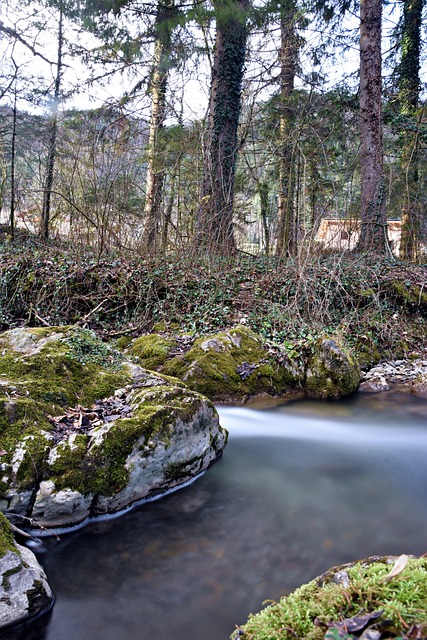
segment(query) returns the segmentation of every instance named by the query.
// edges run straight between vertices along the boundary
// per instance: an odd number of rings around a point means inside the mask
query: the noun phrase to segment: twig
[[[9,522],[11,530],[16,535],[20,535],[18,536],[37,542],[39,540],[27,532],[17,527],[13,524]]]
[[[78,325],[82,324],[84,325],[92,315],[102,307],[108,300],[108,298],[103,300],[102,300],[99,304],[76,323]]]
[[[10,520],[9,516],[14,516],[12,517],[19,518],[27,522],[34,528],[44,531],[55,537],[60,542],[60,537],[55,533],[42,525],[35,520],[26,516],[14,513],[6,514],[5,515]],[[12,529],[15,525],[10,522]],[[27,535],[31,537],[30,534]]]
[[[30,319],[32,315],[33,316],[40,322],[45,326],[48,327],[50,326],[49,322],[48,322],[38,314],[36,310],[33,305],[34,304],[30,304],[29,317]]]

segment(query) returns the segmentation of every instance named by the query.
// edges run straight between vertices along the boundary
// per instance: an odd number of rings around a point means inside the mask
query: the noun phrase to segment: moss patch
[[[12,532],[8,521],[6,517],[0,512],[0,559],[9,551],[19,554],[15,544]]]
[[[78,491],[83,494],[92,493],[110,496],[124,488],[128,482],[129,471],[124,464],[138,441],[143,449],[148,455],[157,442],[161,441],[167,447],[173,432],[173,428],[178,420],[184,421],[191,418],[200,406],[201,401],[200,397],[184,391],[182,386],[159,385],[153,388],[134,389],[131,401],[135,408],[132,417],[117,419],[104,434],[100,428],[98,440],[96,430],[92,433],[93,441],[88,436],[78,435],[70,442],[64,443],[56,449],[55,459],[51,465],[52,479],[55,483],[56,490],[67,488]]]
[[[152,334],[139,337],[133,342],[129,352],[132,356],[136,357],[141,366],[150,370],[155,370],[167,361],[170,351],[177,346],[177,342],[172,338],[167,338],[157,334]]]
[[[260,393],[270,393],[276,395],[298,384],[297,376],[287,367],[281,366],[271,357],[258,336],[247,327],[238,326],[227,331],[196,340],[193,347],[186,353],[167,361],[161,368],[162,372],[176,377],[182,380],[191,388],[214,400],[240,399]]]
[[[390,637],[397,637],[415,623],[420,625],[421,637],[427,634],[427,558],[417,559],[411,558],[402,573],[388,582],[386,577],[392,567],[385,560],[361,561],[345,568],[349,583],[344,586],[337,584],[331,579],[338,569],[329,572],[320,578],[301,587],[278,603],[272,604],[256,615],[250,616],[249,620],[233,638],[239,637],[250,640],[292,640],[296,639],[319,640],[324,639],[325,629],[314,624],[316,619],[324,623],[350,618],[364,612],[384,611],[379,620],[392,620]]]
[[[418,284],[409,282],[404,282],[400,280],[392,280],[391,286],[397,298],[402,302],[412,308],[416,308],[427,309],[427,292],[423,285],[422,287]]]
[[[308,361],[304,386],[306,393],[312,397],[327,399],[328,398],[339,398],[355,391],[359,385],[360,377],[360,370],[357,362],[350,352],[334,340],[328,337],[323,337],[315,343],[312,354]]]
[[[131,382],[132,377],[130,371],[122,366],[122,356],[107,346],[90,331],[72,327],[28,329],[13,330],[0,335],[0,395],[0,429],[2,448],[7,453],[0,458],[3,471],[0,483],[0,495],[6,492],[11,481],[22,489],[29,489],[46,476],[49,467],[47,460],[52,443],[48,438],[52,428],[47,415],[61,415],[67,407],[79,404],[89,406],[97,399],[110,396],[115,390]],[[69,455],[64,451],[64,460],[71,462]],[[64,468],[64,478],[72,471]]]

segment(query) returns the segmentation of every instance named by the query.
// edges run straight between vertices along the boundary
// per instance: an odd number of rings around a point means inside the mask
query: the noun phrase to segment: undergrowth
[[[267,339],[281,343],[313,339],[320,333],[338,334],[348,343],[363,341],[384,351],[397,350],[403,353],[420,347],[425,340],[427,317],[427,277],[425,267],[377,258],[371,255],[332,254],[285,261],[240,255],[231,259],[193,258],[146,260],[136,257],[112,256],[99,262],[88,253],[77,256],[71,248],[47,246],[31,241],[11,246],[4,243],[0,246],[0,328],[4,330],[16,326],[32,326],[78,324],[94,330],[105,338],[116,338],[124,335],[137,336],[160,327],[166,332],[178,330],[195,335],[207,334],[239,324],[245,324]]]

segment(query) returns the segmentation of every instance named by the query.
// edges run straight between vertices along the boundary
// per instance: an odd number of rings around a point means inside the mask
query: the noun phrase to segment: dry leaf
[[[396,576],[400,574],[405,568],[408,562],[409,558],[406,554],[402,554],[396,561],[388,575],[386,576],[385,581],[387,582],[391,580]]]

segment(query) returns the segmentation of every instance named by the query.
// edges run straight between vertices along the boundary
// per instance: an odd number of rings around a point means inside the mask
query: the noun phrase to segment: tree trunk
[[[280,62],[281,67],[280,76],[280,101],[279,144],[278,151],[279,169],[278,216],[278,224],[276,250],[276,255],[280,257],[291,255],[296,251],[296,235],[293,198],[294,194],[295,178],[293,168],[293,145],[291,140],[292,124],[292,110],[289,106],[289,99],[293,91],[298,58],[299,43],[295,28],[296,12],[296,7],[293,0],[283,0],[281,7],[281,39]]]
[[[59,8],[58,45],[57,54],[56,73],[54,85],[54,93],[51,108],[51,114],[49,124],[48,152],[47,161],[45,182],[43,196],[42,213],[39,233],[41,237],[47,240],[49,236],[50,226],[51,197],[54,177],[54,173],[57,145],[58,116],[59,102],[61,84],[63,61],[63,3],[60,1]]]
[[[361,142],[360,151],[361,175],[361,225],[360,236],[357,249],[361,251],[374,251],[380,254],[384,254],[389,251],[384,183],[383,178],[383,141],[382,118],[381,39],[382,0],[361,0],[360,7],[360,127]]]
[[[257,190],[260,200],[260,215],[262,223],[263,232],[264,238],[264,243],[265,255],[268,257],[270,254],[270,231],[268,219],[269,201],[269,186],[267,181],[260,181],[257,186]]]
[[[177,10],[174,4],[163,0],[158,4],[155,29],[156,33],[153,68],[150,85],[151,99],[151,114],[147,152],[147,164],[146,187],[142,241],[144,249],[153,254],[158,247],[161,213],[161,208],[165,175],[162,167],[161,148],[161,136],[166,114],[166,95],[170,62],[172,21],[176,14]]]
[[[16,83],[15,81],[14,102],[12,113],[12,129],[11,152],[11,161],[10,184],[10,236],[12,243],[15,238],[15,220],[16,198],[16,183],[15,172],[16,158],[17,116],[17,92]]]
[[[402,175],[405,176],[404,197],[402,205],[402,228],[400,250],[400,257],[405,260],[416,261],[419,255],[420,243],[421,211],[418,203],[419,177],[419,138],[416,118],[419,100],[420,82],[421,26],[424,0],[405,0],[403,8],[403,18],[401,38],[401,61],[398,68],[399,78],[399,105],[400,115],[406,120],[400,135],[401,152],[400,161]]]
[[[197,215],[196,246],[209,249],[216,253],[223,252],[229,253],[235,251],[235,242],[233,228],[233,213],[234,191],[238,139],[238,128],[241,105],[241,93],[247,41],[246,13],[248,6],[248,0],[215,0],[214,4],[216,13],[216,40],[211,85],[208,129],[206,139],[201,197]]]

